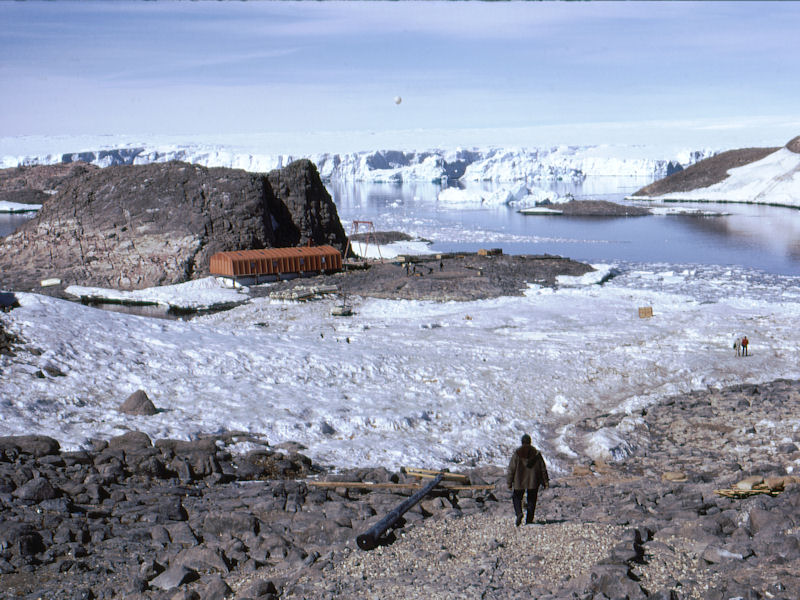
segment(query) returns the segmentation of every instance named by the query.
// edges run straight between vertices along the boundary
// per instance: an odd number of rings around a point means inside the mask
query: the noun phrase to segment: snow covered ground
[[[22,337],[31,351],[0,357],[0,435],[39,433],[58,438],[66,448],[78,448],[94,436],[112,436],[135,428],[155,437],[189,438],[200,433],[240,429],[263,433],[273,444],[293,439],[307,445],[314,460],[334,465],[441,466],[482,463],[502,464],[523,431],[529,431],[546,454],[588,452],[599,456],[623,453],[638,409],[661,397],[698,388],[800,376],[798,325],[800,314],[800,279],[733,269],[617,265],[623,273],[601,286],[589,280],[564,280],[557,291],[532,287],[525,296],[461,303],[444,303],[355,299],[355,317],[331,317],[332,299],[289,304],[258,297],[235,309],[186,321],[171,321],[111,312],[34,294],[18,294],[21,307],[0,316],[8,330]],[[622,411],[630,414],[615,431],[602,431],[588,441],[570,437],[570,424],[595,411]],[[144,389],[162,412],[152,417],[123,416],[115,410],[136,389]],[[750,338],[753,357],[737,359],[731,347],[733,337],[744,334]],[[652,305],[654,317],[640,320],[637,308]],[[191,293],[199,300],[209,289],[200,284]]]
[[[729,170],[729,176],[724,180],[711,186],[686,192],[677,192],[651,198],[653,200],[685,200],[716,202],[741,202],[759,204],[770,204],[800,208],[800,154],[782,148],[759,161]],[[636,197],[638,201],[643,197]]]

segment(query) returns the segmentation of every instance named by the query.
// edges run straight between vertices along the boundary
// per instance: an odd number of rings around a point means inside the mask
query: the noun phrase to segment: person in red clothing
[[[748,356],[748,349],[749,341],[747,337],[748,336],[743,336],[741,343],[742,345],[742,352],[743,356]]]
[[[542,455],[531,443],[531,437],[527,434],[523,434],[521,441],[522,445],[514,451],[508,467],[507,476],[508,488],[512,490],[512,499],[516,517],[516,526],[520,526],[523,518],[522,503],[522,497],[527,492],[527,506],[526,523],[531,525],[534,521],[534,514],[537,502],[538,490],[540,486],[546,489],[549,487],[549,478],[546,466]]]

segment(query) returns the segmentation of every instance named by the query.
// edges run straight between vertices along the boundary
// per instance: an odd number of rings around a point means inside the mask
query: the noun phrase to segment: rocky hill
[[[346,237],[333,202],[325,188],[313,163],[302,159],[266,175],[225,168],[208,168],[176,162],[141,165],[112,166],[102,169],[87,165],[60,166],[53,173],[31,172],[28,166],[0,176],[18,196],[28,193],[45,200],[39,214],[18,231],[0,241],[0,287],[19,290],[38,289],[41,279],[60,278],[64,285],[75,284],[131,289],[170,284],[207,275],[210,256],[219,251],[302,245],[309,241],[345,249]]]
[[[671,174],[635,192],[632,196],[642,196],[653,197],[678,192],[684,192],[707,187],[720,182],[728,177],[728,170],[758,161],[778,150],[778,148],[746,148],[724,152],[698,162],[682,170]]]

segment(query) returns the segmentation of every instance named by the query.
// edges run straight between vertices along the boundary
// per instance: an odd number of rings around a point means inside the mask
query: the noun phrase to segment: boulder
[[[197,572],[182,565],[171,566],[151,581],[150,582],[150,587],[166,590],[170,590],[178,587],[181,585],[195,581],[199,578]]]
[[[234,594],[233,592],[224,580],[219,576],[212,576],[205,587],[202,596],[205,600],[221,600]]]
[[[109,439],[109,448],[112,450],[122,450],[126,452],[130,452],[144,449],[152,447],[152,442],[148,435],[143,432],[137,431],[131,431],[121,435]]]
[[[52,486],[48,480],[41,477],[36,477],[14,490],[13,495],[21,500],[37,503],[46,500],[54,499],[60,497],[60,492]]]
[[[158,411],[147,395],[143,390],[137,390],[130,395],[118,408],[119,412],[132,415],[149,416],[157,414]]]
[[[228,573],[230,570],[230,565],[228,560],[219,548],[211,548],[204,546],[195,546],[183,550],[173,559],[173,563],[177,565],[181,565],[194,570],[204,572],[211,572]]]
[[[22,436],[12,436],[0,437],[0,451],[14,451],[21,454],[30,454],[37,458],[48,455],[58,454],[60,449],[59,443],[54,439],[46,436],[32,435],[24,435]]]

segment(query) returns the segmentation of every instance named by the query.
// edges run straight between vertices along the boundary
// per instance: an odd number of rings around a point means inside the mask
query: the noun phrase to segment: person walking
[[[734,341],[733,343],[733,347],[735,351],[737,356],[741,356],[741,342],[742,342],[741,338],[737,337]]]
[[[748,351],[749,341],[747,337],[748,336],[743,336],[742,341],[741,339],[742,351],[742,355],[744,356],[748,356]]]
[[[507,474],[507,487],[512,490],[512,499],[516,517],[516,526],[520,526],[523,518],[522,503],[523,496],[527,491],[526,524],[533,524],[539,486],[548,489],[549,485],[549,478],[545,462],[539,450],[532,446],[531,438],[528,434],[524,434],[521,439],[521,446],[515,450],[509,463]]]

